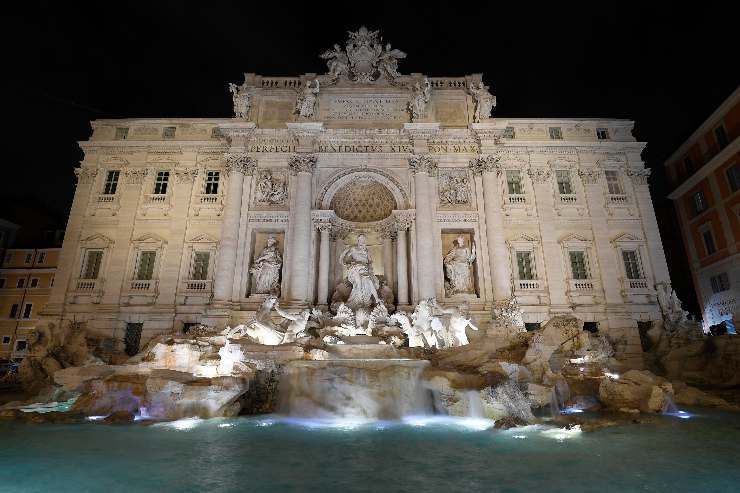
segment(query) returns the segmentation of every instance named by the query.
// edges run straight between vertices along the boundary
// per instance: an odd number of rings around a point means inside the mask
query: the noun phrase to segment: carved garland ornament
[[[246,175],[252,175],[257,165],[256,160],[245,153],[225,153],[224,155],[226,163],[225,164],[225,171],[228,177],[232,172],[237,172]]]
[[[314,154],[292,154],[289,160],[288,165],[292,173],[296,174],[304,172],[313,173],[317,162],[317,156]]]
[[[599,169],[593,168],[586,168],[584,169],[579,169],[578,173],[582,180],[584,184],[591,185],[597,184],[603,173],[603,171]]]
[[[149,173],[149,168],[131,168],[123,170],[124,179],[125,183],[130,184],[143,184],[144,180]]]
[[[552,174],[552,170],[550,168],[538,167],[536,168],[531,168],[529,171],[529,175],[534,184],[538,184],[547,183],[550,179]]]
[[[414,154],[409,157],[409,166],[413,174],[420,173],[426,173],[431,176],[436,176],[438,165],[437,161],[427,154],[422,154],[418,155]]]

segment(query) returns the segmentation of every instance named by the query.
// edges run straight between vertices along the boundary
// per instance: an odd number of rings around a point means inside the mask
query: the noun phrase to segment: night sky
[[[736,21],[727,3],[697,2],[687,8],[676,2],[550,2],[539,8],[532,2],[425,2],[414,6],[396,2],[303,2],[299,4],[242,1],[234,2],[162,2],[53,2],[21,2],[23,11],[4,12],[3,42],[6,72],[3,79],[6,134],[4,170],[0,196],[3,214],[27,228],[34,227],[10,209],[18,203],[48,209],[64,227],[74,191],[73,169],[83,157],[75,142],[89,138],[89,121],[100,118],[149,117],[231,117],[233,113],[227,82],[242,83],[244,71],[277,76],[296,76],[307,72],[324,73],[327,67],[318,55],[336,43],[344,44],[347,32],[363,24],[409,55],[398,66],[402,73],[420,72],[432,76],[455,76],[481,72],[499,101],[493,117],[602,117],[635,119],[637,140],[649,142],[642,157],[653,170],[651,186],[675,286],[691,309],[692,288],[686,282],[687,265],[670,209],[661,162],[738,86]]]

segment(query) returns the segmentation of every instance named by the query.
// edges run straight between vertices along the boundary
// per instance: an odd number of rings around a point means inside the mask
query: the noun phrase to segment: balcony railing
[[[116,201],[116,195],[114,194],[99,194],[96,202],[104,204],[108,203],[112,203]]]
[[[569,279],[569,287],[571,291],[578,291],[587,292],[595,290],[595,284],[593,280],[589,279]]]
[[[526,194],[508,194],[508,200],[509,204],[526,204],[527,202],[526,198]]]
[[[606,197],[608,197],[608,203],[612,205],[623,205],[627,203],[627,195],[623,194],[610,194]]]
[[[572,205],[577,203],[577,196],[574,194],[560,194],[560,203],[568,205]]]
[[[184,285],[185,291],[190,292],[203,293],[207,293],[211,291],[212,284],[212,280],[185,280]]]
[[[131,280],[129,282],[128,291],[133,292],[147,293],[155,291],[158,285],[158,280]]]
[[[643,279],[628,279],[627,281],[627,285],[629,289],[647,289],[648,285],[647,280]]]
[[[168,194],[145,194],[145,203],[149,205],[162,205],[167,203],[168,199]]]
[[[542,285],[540,280],[516,280],[516,289],[522,291],[542,290]]]
[[[100,281],[97,279],[78,279],[75,284],[76,286],[75,290],[78,292],[92,292],[96,291],[99,287]]]
[[[197,196],[197,203],[204,205],[216,205],[221,204],[223,200],[223,196],[219,194],[201,194]]]

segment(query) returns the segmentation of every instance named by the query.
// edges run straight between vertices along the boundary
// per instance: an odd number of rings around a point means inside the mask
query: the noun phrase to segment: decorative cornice
[[[431,176],[435,176],[438,169],[438,162],[428,154],[412,154],[408,160],[410,169],[412,173],[426,173]]]
[[[244,175],[252,175],[257,165],[256,160],[245,153],[236,153],[232,152],[230,153],[225,153],[224,155],[226,163],[225,166],[225,171],[227,176],[234,172],[242,173]]]
[[[315,169],[317,161],[317,155],[313,154],[292,154],[289,159],[288,165],[291,171],[294,175],[300,173],[312,173]]]
[[[500,173],[500,163],[499,165],[500,157],[493,155],[484,155],[470,160],[469,165],[470,170],[476,175],[480,175],[486,172],[493,172]]]

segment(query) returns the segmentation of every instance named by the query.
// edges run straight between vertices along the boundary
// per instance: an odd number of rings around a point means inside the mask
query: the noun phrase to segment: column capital
[[[77,179],[78,184],[89,184],[93,182],[98,173],[98,169],[96,168],[77,167],[73,170],[75,175]]]
[[[500,159],[497,155],[489,154],[487,155],[483,155],[470,160],[469,165],[470,170],[475,174],[479,175],[488,172],[494,172],[498,175],[501,171],[500,164]]]
[[[224,154],[225,162],[225,171],[228,176],[233,172],[240,173],[244,175],[252,175],[257,165],[257,161],[253,158],[243,152],[228,152]]]
[[[409,166],[413,174],[420,173],[425,173],[431,176],[435,176],[438,169],[438,162],[428,154],[413,154],[408,158]]]
[[[291,171],[294,175],[300,173],[313,173],[314,169],[315,169],[318,157],[314,154],[308,154],[298,153],[290,156],[288,164]]]
[[[626,174],[630,177],[632,181],[635,186],[644,186],[648,185],[648,179],[651,174],[651,169],[647,168],[643,169],[627,168],[625,170]]]
[[[123,170],[124,183],[129,184],[142,184],[149,173],[149,168],[128,168]]]
[[[394,212],[395,221],[394,224],[396,232],[405,231],[411,228],[415,219],[415,210],[406,210]]]

